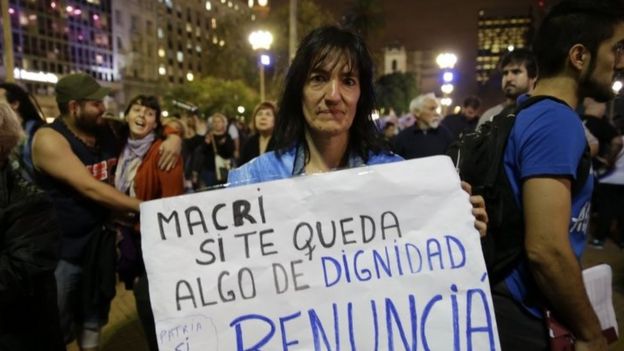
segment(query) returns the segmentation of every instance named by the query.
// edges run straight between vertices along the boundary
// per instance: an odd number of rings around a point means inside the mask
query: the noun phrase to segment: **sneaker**
[[[595,249],[603,249],[604,247],[604,241],[599,239],[593,239],[590,241],[590,245]]]

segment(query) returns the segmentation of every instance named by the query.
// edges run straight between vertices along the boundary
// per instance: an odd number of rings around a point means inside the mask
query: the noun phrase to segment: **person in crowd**
[[[441,125],[445,126],[451,133],[454,141],[459,137],[461,133],[473,131],[476,127],[479,117],[479,109],[481,105],[481,100],[475,96],[469,96],[464,100],[461,112],[457,114],[448,115],[442,120]]]
[[[182,147],[182,155],[184,162],[184,171],[185,187],[188,192],[192,192],[193,187],[192,184],[192,165],[193,159],[192,159],[194,150],[202,144],[204,139],[204,136],[198,128],[200,123],[200,119],[197,113],[185,113],[180,119],[184,129],[184,135]]]
[[[256,106],[253,113],[252,126],[255,133],[252,137],[247,140],[243,147],[239,164],[242,165],[248,162],[254,158],[265,153],[265,152],[273,150],[272,136],[274,128],[276,115],[276,107],[272,102],[264,101]]]
[[[613,170],[623,145],[621,137],[618,131],[609,121],[606,115],[606,103],[597,102],[593,99],[586,97],[583,103],[584,111],[582,118],[586,127],[598,140],[598,151],[592,158],[592,166],[596,179],[594,194],[592,201],[592,211],[595,213],[598,225],[593,232],[593,237],[589,244],[594,248],[601,249],[604,247],[604,242],[610,231],[610,223],[619,211],[616,207],[618,203],[614,196],[617,192],[617,186],[613,187],[610,183],[602,183],[601,178]]]
[[[171,171],[164,171],[158,168],[159,147],[162,143],[163,127],[160,117],[161,110],[157,97],[140,95],[131,100],[126,109],[125,116],[127,123],[127,140],[118,161],[118,165],[115,175],[115,187],[121,192],[130,196],[144,201],[184,194],[182,160],[178,159]],[[119,244],[120,257],[118,270],[120,278],[128,289],[133,289],[138,313],[147,339],[150,350],[158,350],[154,321],[150,303],[147,278],[142,256],[138,218],[135,217],[131,220],[122,220],[120,227],[122,238]]]
[[[65,350],[56,301],[56,287],[54,272],[58,259],[58,242],[60,233],[55,218],[54,210],[48,197],[28,180],[12,164],[9,160],[12,151],[20,141],[24,134],[17,116],[7,102],[0,102],[0,350],[24,351],[39,350]]]
[[[228,183],[239,185],[339,169],[401,161],[401,157],[394,154],[388,149],[371,117],[375,100],[373,84],[373,63],[366,45],[361,37],[347,30],[332,26],[314,29],[302,40],[287,74],[278,110],[277,124],[274,133],[275,149],[230,172]],[[473,212],[479,220],[475,225],[481,232],[485,232],[487,219],[482,196],[472,196],[471,201],[475,207]]]
[[[546,16],[537,32],[533,48],[540,76],[531,95],[548,97],[525,108],[517,115],[504,154],[505,171],[516,199],[522,210],[524,225],[524,257],[501,282],[493,282],[492,293],[502,350],[549,350],[549,335],[543,310],[547,309],[553,312],[559,322],[574,334],[576,351],[596,351],[607,350],[607,343],[602,334],[601,327],[584,288],[579,260],[585,246],[593,179],[590,173],[584,182],[575,181],[585,176],[578,173],[587,145],[582,123],[575,109],[585,96],[590,96],[599,101],[606,101],[613,97],[611,86],[616,71],[624,69],[624,9],[618,0],[567,0],[556,4]],[[521,104],[528,98],[525,94],[518,99]]]
[[[210,127],[204,138],[204,142],[194,150],[192,158],[192,182],[194,190],[205,189],[220,184],[224,184],[227,180],[227,173],[230,167],[229,160],[233,157],[235,149],[234,142],[227,131],[227,119],[222,113],[215,113],[209,119],[208,123]]]
[[[394,142],[394,140],[397,134],[397,128],[395,123],[391,121],[387,121],[384,125],[383,128],[383,132],[384,138],[391,146]]]
[[[487,121],[491,121],[493,117],[502,113],[513,113],[516,106],[516,99],[521,95],[529,92],[533,87],[536,81],[538,73],[537,65],[533,54],[530,50],[523,48],[519,48],[505,54],[500,60],[499,67],[502,75],[501,80],[501,87],[505,97],[505,101],[485,111],[478,121],[477,128]]]
[[[397,154],[406,159],[411,159],[445,154],[447,149],[454,139],[452,134],[445,126],[441,125],[440,106],[437,100],[433,94],[425,94],[417,97],[410,102],[410,110],[416,121],[412,126],[401,131],[396,137],[394,143],[394,150]]]
[[[135,213],[139,211],[140,200],[126,195],[112,187],[114,170],[120,150],[120,142],[102,117],[104,113],[103,99],[110,91],[100,86],[95,79],[85,73],[69,74],[60,79],[56,86],[56,99],[61,115],[53,123],[41,127],[35,134],[33,142],[33,161],[36,183],[51,196],[61,230],[60,247],[60,260],[55,271],[61,325],[66,344],[78,336],[78,345],[83,350],[97,350],[99,343],[100,328],[107,323],[110,303],[115,293],[115,233],[108,224],[110,210]],[[159,166],[164,169],[172,169],[182,144],[179,136],[170,135],[161,147],[162,153],[159,159]]]
[[[28,92],[18,85],[13,83],[0,83],[0,96],[3,96],[17,115],[25,132],[25,137],[17,150],[19,156],[16,160],[20,162],[20,168],[26,172],[25,176],[32,180],[33,176],[32,153],[31,155],[32,141],[34,134],[45,122],[36,101],[32,98]]]
[[[242,144],[241,142],[242,140],[239,129],[237,127],[235,118],[228,118],[226,127],[227,131],[234,144],[234,151],[232,159],[233,163],[237,163],[240,157],[240,153]]]

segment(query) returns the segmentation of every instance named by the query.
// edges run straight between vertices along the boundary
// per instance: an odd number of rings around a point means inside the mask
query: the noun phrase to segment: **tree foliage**
[[[271,51],[274,62],[267,80],[268,85],[267,88],[268,96],[277,97],[280,93],[282,88],[282,84],[289,65],[289,5],[276,8],[271,12],[267,22],[267,26],[274,36],[274,42]],[[297,10],[297,44],[307,33],[316,28],[325,25],[336,24],[337,22],[333,15],[326,10],[318,6],[317,3],[311,0],[298,0]]]
[[[342,19],[342,23],[345,27],[350,28],[362,36],[364,39],[369,40],[385,25],[384,21],[383,12],[379,0],[353,0],[351,3]]]
[[[226,80],[213,77],[208,77],[175,87],[165,97],[164,106],[170,110],[175,111],[176,107],[173,104],[173,99],[192,104],[199,107],[199,112],[205,116],[209,116],[216,112],[222,113],[229,117],[240,115],[237,111],[238,106],[244,106],[246,113],[243,115],[248,115],[253,110],[254,106],[258,103],[259,99],[256,91],[248,86],[241,80]]]
[[[391,108],[399,115],[408,112],[410,102],[418,93],[415,77],[409,73],[391,73],[380,77],[376,82],[375,86],[377,97],[377,103],[378,107],[386,112]]]

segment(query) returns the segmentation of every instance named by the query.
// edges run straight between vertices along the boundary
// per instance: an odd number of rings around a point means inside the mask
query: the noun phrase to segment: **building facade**
[[[436,63],[436,53],[432,50],[408,50],[403,46],[398,44],[384,47],[384,66],[383,74],[400,73],[409,73],[414,76],[418,91],[423,92],[432,92],[439,88],[439,69]]]
[[[526,15],[517,15],[503,13],[494,11],[480,10],[478,21],[478,49],[476,67],[476,78],[478,83],[485,84],[493,73],[497,71],[498,63],[502,55],[517,48],[528,47],[531,39],[533,24],[533,19],[529,11]]]
[[[10,26],[13,40],[14,74],[16,81],[34,94],[46,117],[56,117],[58,113],[53,95],[55,82],[63,75],[78,72],[88,73],[113,90],[112,99],[107,99],[107,109],[114,113],[122,110],[125,103],[137,94],[161,94],[172,86],[192,81],[206,75],[210,64],[206,54],[228,44],[228,29],[222,25],[223,19],[231,15],[251,21],[255,19],[255,2],[238,0],[9,0]],[[0,62],[0,80],[5,80],[6,70],[4,60]],[[0,50],[7,50],[0,41]]]

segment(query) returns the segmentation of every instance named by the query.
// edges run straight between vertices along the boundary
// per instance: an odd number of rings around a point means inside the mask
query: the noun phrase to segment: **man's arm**
[[[526,180],[523,184],[523,206],[526,229],[525,246],[530,268],[540,290],[551,304],[554,310],[577,337],[577,350],[607,350],[606,340],[602,337],[600,325],[587,296],[582,279],[580,266],[571,247],[568,232],[571,210],[571,180],[564,178],[537,177]]]
[[[102,205],[111,209],[123,211],[139,211],[140,200],[127,196],[111,186],[94,178],[83,163],[78,159],[71,149],[69,143],[57,132],[48,128],[41,128],[35,135],[33,142],[33,163],[35,168],[69,185],[84,196]]]

